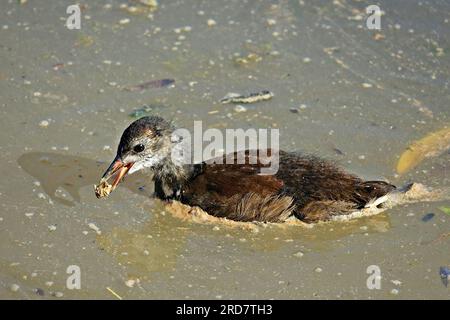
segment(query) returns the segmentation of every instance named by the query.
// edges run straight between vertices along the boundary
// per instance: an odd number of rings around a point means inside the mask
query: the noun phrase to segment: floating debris
[[[44,296],[45,294],[44,290],[40,288],[36,288],[35,291],[36,294],[40,296]]]
[[[119,22],[120,25],[124,25],[129,24],[131,20],[128,18],[123,18],[125,19],[121,19]]]
[[[239,113],[244,112],[248,111],[247,110],[247,108],[241,105],[236,105],[234,109],[235,111]]]
[[[158,1],[156,0],[138,0],[139,3],[148,7],[155,9],[158,7]]]
[[[235,93],[228,93],[225,97],[220,100],[220,102],[224,104],[233,103],[245,103],[243,104],[255,103],[261,101],[270,100],[274,95],[273,93],[267,90],[263,90],[263,91],[255,93],[252,93],[248,95],[243,95]]]
[[[420,140],[415,142],[410,145],[407,149],[401,156],[397,164],[397,171],[399,174],[403,174],[419,164],[423,160],[426,158],[438,156],[450,148],[450,128],[446,128],[439,131],[429,134],[425,137]]]
[[[65,65],[64,63],[57,63],[53,65],[52,68],[54,71],[57,71],[63,68]]]
[[[216,21],[212,19],[208,19],[207,22],[207,24],[209,27],[214,26],[218,23]]]
[[[256,63],[262,61],[262,57],[258,54],[254,53],[250,53],[246,56],[242,57],[238,57],[233,61],[238,65],[242,65],[240,66],[246,65],[252,63]]]
[[[119,295],[109,287],[106,287],[107,290],[111,293],[117,298],[120,300],[122,300],[122,297]]]
[[[175,81],[174,79],[161,79],[159,80],[154,80],[143,83],[138,85],[126,87],[125,90],[128,91],[133,92],[142,91],[151,88],[161,88],[166,87],[176,82]]]
[[[373,36],[373,39],[377,41],[385,39],[385,36],[383,34],[377,33]]]
[[[20,288],[20,286],[16,284],[13,284],[10,286],[10,290],[13,292],[17,292]]]
[[[393,295],[398,295],[399,294],[399,290],[397,289],[393,289],[389,292]]]
[[[127,4],[123,4],[119,7],[131,14],[149,14],[155,11],[158,7],[158,2],[155,0],[133,0],[133,2],[137,4],[136,5],[128,6]]]
[[[431,220],[436,215],[433,213],[429,213],[425,215],[424,215],[421,220],[424,222],[427,222]]]
[[[42,120],[39,124],[40,127],[44,128],[49,126],[49,121],[45,120]]]
[[[445,266],[441,266],[440,268],[440,272],[439,272],[442,282],[445,286],[446,287],[448,287],[448,283],[450,279],[450,268]]]
[[[144,116],[150,115],[153,111],[155,107],[153,106],[148,105],[144,105],[143,107],[133,110],[129,115],[130,117],[135,118],[140,118]]]
[[[397,286],[399,286],[403,283],[399,280],[391,280],[392,283]]]
[[[267,19],[266,22],[268,26],[271,26],[276,25],[276,20],[274,19]]]
[[[100,229],[93,223],[89,223],[88,226],[91,229],[96,232],[96,233],[100,235],[101,233]]]
[[[135,283],[136,285],[136,280],[132,279],[128,279],[130,280],[125,281],[125,284],[126,286],[131,288],[134,287]]]
[[[334,147],[333,150],[337,155],[341,155],[342,156],[346,154],[341,150],[338,148]]]

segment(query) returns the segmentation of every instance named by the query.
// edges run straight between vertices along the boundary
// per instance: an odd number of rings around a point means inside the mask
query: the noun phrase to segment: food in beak
[[[101,198],[106,197],[115,189],[122,179],[132,167],[133,163],[124,164],[118,157],[116,157],[104,174],[100,181],[98,185],[94,185],[95,194],[97,198]],[[111,186],[108,182],[108,180],[115,175],[115,178]]]
[[[109,196],[109,195],[112,191],[112,185],[111,185],[106,181],[101,181],[99,185],[94,185],[94,189],[96,197],[100,199],[101,198]]]

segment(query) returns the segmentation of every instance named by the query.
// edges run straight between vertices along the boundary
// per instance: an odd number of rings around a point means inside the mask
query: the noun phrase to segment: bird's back
[[[265,221],[278,222],[283,221],[289,216],[293,214],[302,220],[308,222],[314,222],[322,220],[329,220],[331,216],[345,213],[364,206],[368,202],[393,190],[394,186],[382,181],[364,181],[354,175],[345,172],[330,162],[322,160],[316,157],[297,153],[279,152],[279,169],[274,175],[261,175],[261,168],[267,167],[267,159],[261,158],[271,156],[270,151],[255,155],[248,151],[233,154],[236,161],[239,155],[245,155],[245,164],[225,164],[226,155],[222,158],[223,164],[215,159],[203,164],[201,169],[188,182],[183,193],[182,201],[190,205],[196,205],[213,215],[241,221]]]

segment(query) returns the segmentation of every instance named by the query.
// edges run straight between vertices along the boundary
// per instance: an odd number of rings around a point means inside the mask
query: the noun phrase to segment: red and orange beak
[[[112,184],[112,190],[114,190],[119,183],[120,183],[122,179],[127,173],[130,170],[134,163],[130,163],[126,164],[121,160],[119,156],[116,156],[116,157],[105,172],[102,177],[101,181],[105,181],[109,180],[112,176],[116,176]]]

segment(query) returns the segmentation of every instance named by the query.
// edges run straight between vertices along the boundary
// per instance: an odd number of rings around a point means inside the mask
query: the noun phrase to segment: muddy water
[[[129,13],[119,6],[127,1],[85,1],[81,30],[69,30],[64,26],[68,1],[29,1],[23,5],[11,0],[0,3],[1,176],[0,191],[0,298],[107,298],[148,298],[364,298],[450,298],[450,291],[440,282],[439,267],[450,265],[449,245],[450,217],[437,209],[448,202],[421,203],[397,208],[378,216],[345,223],[326,224],[311,229],[269,226],[256,232],[179,220],[166,212],[162,204],[151,197],[153,188],[148,177],[138,174],[131,176],[107,200],[96,200],[92,187],[113,157],[118,137],[132,119],[129,114],[147,104],[153,112],[188,128],[194,120],[202,120],[205,128],[280,128],[282,148],[289,150],[302,150],[324,156],[365,177],[386,179],[398,185],[414,180],[436,188],[449,185],[449,153],[427,160],[405,176],[395,176],[395,161],[410,142],[449,124],[450,30],[450,4],[445,1],[379,1],[383,12],[380,31],[367,30],[363,12],[369,1],[226,1],[161,1],[155,12]],[[235,112],[234,106],[217,103],[227,92],[247,92],[269,89],[276,95],[272,100],[248,106],[247,112]],[[128,92],[122,88],[163,78],[176,79],[173,86]],[[66,269],[73,264],[81,269],[81,290],[68,290]],[[381,270],[381,289],[368,290],[366,268],[376,264]],[[421,218],[432,211],[436,216],[426,223]]]

